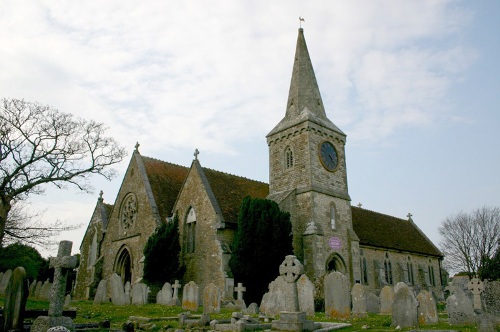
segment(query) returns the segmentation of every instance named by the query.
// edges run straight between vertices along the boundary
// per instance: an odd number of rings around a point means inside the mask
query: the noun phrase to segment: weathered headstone
[[[367,302],[366,303],[366,309],[368,313],[380,313],[380,304],[379,297],[374,294],[370,292],[367,292],[366,295]]]
[[[250,304],[244,311],[247,315],[255,315],[259,314],[259,307],[256,302],[255,304],[254,302]]]
[[[395,293],[392,312],[392,326],[402,328],[418,326],[418,316],[417,311],[418,303],[413,293],[405,283],[400,283],[403,284],[398,287],[398,291]]]
[[[352,289],[351,291],[352,305],[352,314],[357,317],[362,317],[366,316],[367,312],[366,303],[366,294],[364,286],[360,284],[355,284]]]
[[[226,278],[225,281],[225,285],[224,292],[223,296],[224,300],[230,301],[234,300],[234,279],[232,278]]]
[[[124,286],[124,292],[125,296],[127,299],[128,303],[132,302],[131,301],[131,285],[130,281],[127,281]]]
[[[33,297],[38,299],[39,298],[40,298],[41,289],[43,285],[42,281],[37,281],[37,283],[35,287],[35,291],[34,292]]]
[[[168,303],[168,305],[173,306],[180,306],[181,304],[178,294],[178,290],[182,287],[178,280],[175,280],[174,284],[172,285],[173,291],[172,299],[170,303]]]
[[[392,307],[394,299],[394,291],[390,286],[386,286],[381,289],[379,300],[380,300],[380,314],[383,315],[392,315]]]
[[[60,241],[57,257],[51,257],[49,266],[54,269],[54,275],[53,282],[50,294],[50,298],[48,316],[39,316],[33,323],[31,330],[31,332],[45,332],[50,328],[56,326],[63,326],[67,328],[71,331],[75,330],[73,322],[71,318],[62,316],[68,273],[77,266],[77,256],[71,256],[72,241]]]
[[[485,307],[485,311],[499,318],[500,318],[500,280],[495,281],[490,281],[486,283],[484,293],[483,291],[483,296]]]
[[[408,285],[404,282],[398,282],[394,287],[394,294],[396,294],[399,289],[403,287],[408,287]]]
[[[0,279],[0,295],[6,294],[5,293],[5,291],[8,283],[12,274],[12,270],[9,269],[3,273],[2,279]]]
[[[48,278],[42,285],[40,289],[39,293],[37,297],[42,300],[49,300],[51,292],[52,286],[52,284]]]
[[[474,313],[473,304],[470,298],[464,292],[461,287],[454,287],[454,293],[447,298],[446,303],[446,308],[448,313],[449,319],[449,323],[453,325],[457,325],[470,324],[468,325],[476,324],[476,314]]]
[[[419,324],[424,325],[429,325],[438,323],[438,319],[437,306],[435,301],[431,293],[427,291],[423,290],[417,295],[417,300],[419,304],[418,309],[418,320]]]
[[[325,316],[329,318],[339,318],[344,319],[350,317],[350,306],[349,281],[346,275],[336,271],[325,276],[324,283]]]
[[[303,274],[297,281],[298,298],[299,304],[299,310],[305,312],[307,316],[314,316],[315,312],[314,303],[314,285],[307,276],[308,275]]]
[[[156,300],[157,304],[161,304],[166,305],[170,303],[172,299],[172,286],[167,281],[163,286],[161,290],[157,293]]]
[[[26,273],[24,267],[17,267],[13,272],[8,283],[5,291],[5,295],[3,315],[4,324],[3,331],[9,331],[14,330],[23,331],[23,322],[25,306],[28,295],[28,283]]]
[[[481,294],[484,290],[484,285],[482,281],[478,278],[472,278],[468,284],[468,288],[471,292],[473,295],[473,308],[476,309],[482,309],[481,298]]]
[[[118,305],[121,306],[130,304],[130,302],[129,298],[125,295],[124,288],[122,283],[122,279],[115,273],[111,276],[110,280],[111,294],[111,300],[114,305]]]
[[[107,293],[107,281],[103,279],[104,280],[100,280],[94,298],[94,304],[100,304],[108,302]]]
[[[238,306],[242,309],[246,308],[246,303],[245,303],[243,298],[243,294],[246,290],[246,288],[245,286],[244,288],[242,283],[238,283],[237,287],[234,289],[237,293],[237,297],[236,302]]]
[[[183,291],[182,307],[184,310],[188,310],[195,311],[198,309],[199,301],[199,287],[195,282],[191,281],[185,285]]]
[[[71,295],[69,294],[67,294],[64,301],[64,307],[69,307],[71,303]]]
[[[303,266],[294,255],[288,255],[280,266],[279,270],[280,274],[274,281],[269,284],[269,292],[265,294],[261,302],[260,311],[269,316],[276,317],[279,313],[284,311],[291,312],[299,312],[299,306],[298,293],[296,281],[303,272]]]
[[[37,284],[37,280],[36,279],[30,284],[29,289],[29,297],[33,297],[35,292],[35,289]]]
[[[216,313],[220,313],[221,300],[220,291],[213,283],[210,283],[210,284],[206,286],[203,292],[203,313],[207,314]]]
[[[143,283],[135,283],[132,288],[131,291],[131,303],[135,305],[143,305],[147,304],[148,292],[148,286]]]

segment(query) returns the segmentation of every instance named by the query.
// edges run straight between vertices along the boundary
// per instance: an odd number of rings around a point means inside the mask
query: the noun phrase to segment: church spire
[[[300,27],[298,35],[291,81],[287,105],[286,116],[290,116],[294,117],[298,115],[307,108],[316,116],[326,120],[326,115],[319,89],[305,40],[303,29]]]
[[[293,68],[285,116],[280,122],[268,135],[268,136],[297,124],[305,120],[309,120],[323,126],[333,130],[343,135],[345,135],[342,131],[327,118],[315,74],[306,44],[303,28],[299,28]]]

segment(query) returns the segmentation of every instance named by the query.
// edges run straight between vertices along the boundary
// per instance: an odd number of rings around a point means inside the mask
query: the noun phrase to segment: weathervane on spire
[[[302,28],[301,26],[302,22],[305,22],[305,19],[299,16],[299,27]]]

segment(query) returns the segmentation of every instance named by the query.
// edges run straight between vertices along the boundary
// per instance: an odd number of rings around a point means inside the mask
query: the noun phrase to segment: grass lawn
[[[125,306],[115,306],[110,303],[99,305],[93,305],[93,301],[72,301],[71,307],[76,308],[78,313],[74,323],[82,323],[97,322],[108,320],[111,322],[111,327],[115,329],[121,329],[123,323],[127,321],[130,316],[136,316],[152,318],[160,318],[175,317],[175,319],[164,319],[152,322],[158,327],[152,330],[159,330],[178,327],[178,322],[177,315],[185,311],[179,307],[170,307],[154,304],[149,304],[142,306],[131,305]],[[362,318],[353,318],[346,320],[337,320],[327,319],[323,313],[318,313],[313,317],[308,318],[315,321],[349,323],[353,326],[341,330],[343,331],[361,331],[365,330],[374,331],[393,331],[396,329],[391,326],[391,317],[372,314]],[[420,326],[420,329],[433,330],[459,330],[465,332],[474,332],[478,329],[474,326],[449,326],[446,312],[440,310],[439,315],[439,323],[435,325]],[[26,306],[27,309],[48,309],[48,302],[29,299]],[[210,314],[211,319],[229,319],[231,316],[231,311],[223,309],[220,314]],[[197,312],[192,312],[192,314],[202,314],[201,306]],[[0,298],[0,306],[3,306],[3,298]],[[413,329],[404,329],[401,331],[407,331]]]

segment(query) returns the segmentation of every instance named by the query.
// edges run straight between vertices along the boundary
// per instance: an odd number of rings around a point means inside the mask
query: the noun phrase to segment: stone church
[[[181,246],[180,258],[186,267],[183,283],[194,281],[202,288],[212,282],[223,290],[228,290],[238,280],[233,280],[228,264],[233,236],[237,227],[237,216],[242,199],[246,196],[272,199],[283,209],[291,214],[294,253],[304,265],[306,274],[314,280],[332,271],[339,271],[349,276],[351,284],[360,283],[375,292],[388,285],[403,281],[411,286],[440,293],[442,254],[410,218],[403,219],[352,206],[348,190],[345,148],[346,134],[327,117],[303,33],[303,29],[299,29],[291,81],[285,116],[266,136],[269,149],[269,184],[264,183],[202,167],[197,152],[189,168],[141,155],[136,145],[114,204],[106,204],[100,195],[80,247],[81,256],[74,293],[76,298],[83,299],[92,297],[100,280],[108,280],[113,273],[119,274],[124,282],[136,283],[143,279],[144,245],[160,224],[170,222],[174,215],[178,215]]]

